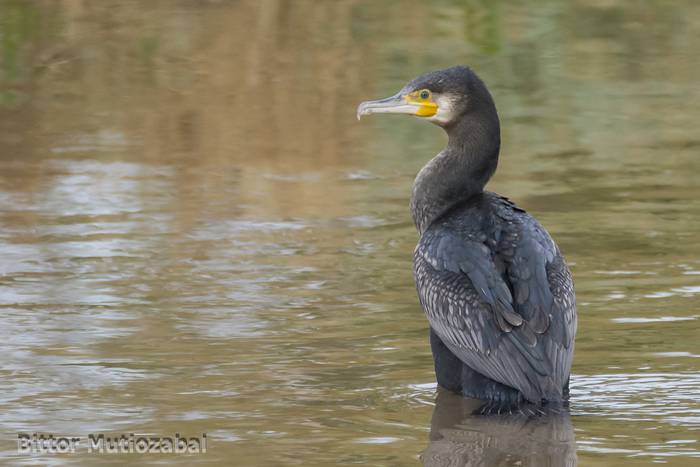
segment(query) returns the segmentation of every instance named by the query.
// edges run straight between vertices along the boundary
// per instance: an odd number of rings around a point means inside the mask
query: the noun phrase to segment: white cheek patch
[[[434,100],[438,106],[438,110],[436,114],[426,119],[432,122],[440,125],[444,125],[454,119],[455,103],[458,97],[447,94],[434,95]]]

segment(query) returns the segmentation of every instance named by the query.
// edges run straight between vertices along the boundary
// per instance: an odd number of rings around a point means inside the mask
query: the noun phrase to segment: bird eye
[[[426,89],[425,89],[421,91],[420,92],[420,98],[426,100],[430,97],[430,91]]]

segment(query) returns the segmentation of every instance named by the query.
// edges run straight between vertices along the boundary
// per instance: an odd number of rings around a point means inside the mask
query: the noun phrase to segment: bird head
[[[415,78],[394,95],[383,99],[363,102],[358,106],[357,113],[358,120],[365,115],[376,113],[383,113],[406,114],[425,119],[440,126],[447,127],[465,113],[478,107],[485,95],[493,107],[490,94],[483,83],[470,68],[461,66],[457,66],[446,69],[430,72]]]

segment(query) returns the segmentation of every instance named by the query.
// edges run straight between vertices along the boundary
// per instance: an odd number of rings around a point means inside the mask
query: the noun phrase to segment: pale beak
[[[420,105],[409,102],[399,93],[395,95],[384,99],[362,102],[357,109],[357,117],[359,121],[362,116],[376,113],[382,113],[405,114],[415,115],[420,107]]]

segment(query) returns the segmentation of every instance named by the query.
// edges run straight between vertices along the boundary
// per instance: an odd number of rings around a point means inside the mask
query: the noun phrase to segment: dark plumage
[[[485,85],[469,68],[456,67],[426,74],[414,80],[392,98],[362,103],[357,115],[382,112],[415,114],[442,126],[448,134],[448,145],[422,168],[414,183],[410,207],[420,238],[414,253],[414,271],[419,298],[430,325],[430,337],[438,383],[442,386],[468,396],[511,404],[526,400],[538,404],[548,401],[561,401],[567,398],[576,327],[575,298],[571,274],[557,246],[544,228],[531,216],[504,197],[483,190],[496,168],[500,146],[499,121],[494,103]]]

